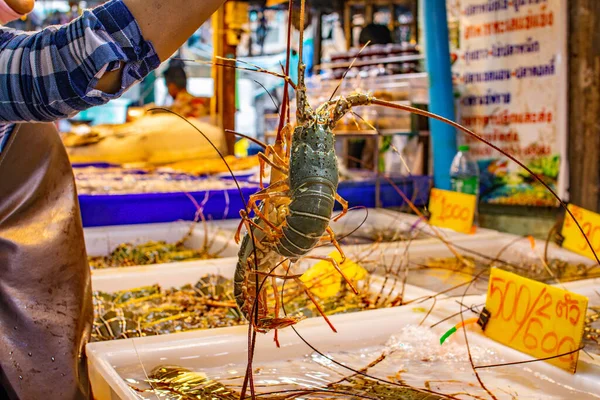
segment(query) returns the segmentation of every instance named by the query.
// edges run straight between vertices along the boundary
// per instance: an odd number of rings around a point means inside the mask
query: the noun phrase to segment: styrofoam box
[[[387,209],[359,209],[350,211],[337,222],[332,221],[330,225],[338,237],[349,234],[354,231],[353,235],[365,235],[376,230],[386,230],[402,232],[409,232],[412,228],[413,232],[423,234],[427,238],[418,238],[413,241],[423,243],[426,241],[433,243],[437,243],[441,240],[437,237],[436,231],[445,239],[453,241],[458,241],[494,237],[501,234],[497,231],[488,229],[480,228],[473,234],[463,234],[449,229],[441,228],[432,229],[425,221],[419,221],[419,216],[399,212]],[[392,243],[381,243],[382,248],[397,245]],[[352,240],[352,235],[348,238]]]
[[[186,235],[191,225],[187,220],[169,223],[115,226],[85,228],[84,232],[87,251],[89,256],[103,256],[108,254],[116,248],[121,243],[141,244],[150,241],[157,241],[161,240],[173,243],[178,241]],[[220,257],[237,257],[239,246],[233,239],[240,220],[207,221],[208,239],[213,242],[210,251],[215,252],[220,251]],[[367,220],[356,233],[368,232],[376,227],[391,228],[406,232],[418,221],[418,217],[411,215],[383,209],[369,209]],[[349,233],[361,224],[367,215],[366,210],[352,210],[338,222],[331,222],[334,232]],[[481,229],[474,235],[461,234],[447,229],[437,229],[444,239],[454,242],[490,238],[495,237],[502,234],[493,230]],[[152,271],[159,265],[121,268],[111,268],[94,270],[94,274],[102,275],[113,274],[119,276],[131,273],[138,273],[131,268],[141,268],[140,271]],[[200,248],[204,245],[205,232],[203,224],[199,222],[195,227],[192,236],[185,242],[188,248]],[[416,227],[430,238],[419,240],[414,240],[410,246],[440,243],[440,239],[436,236],[431,228],[422,222]],[[342,247],[350,254],[355,255],[372,249],[372,243],[362,245],[346,245]],[[378,243],[376,247],[382,251],[388,249],[406,246],[408,241],[390,243]],[[332,252],[332,245],[326,245],[313,250],[313,255],[324,255]],[[173,267],[170,262],[166,268]]]
[[[146,266],[126,268],[109,273],[103,273],[103,269],[92,274],[92,286],[94,291],[113,292],[158,284],[164,289],[181,287],[187,284],[194,284],[202,277],[208,274],[217,274],[227,278],[233,279],[237,259],[230,258],[174,263],[169,264],[169,268],[163,268],[159,266]],[[406,301],[430,297],[432,292],[415,286],[407,285],[402,289],[401,282],[391,280],[385,281],[382,276],[371,276],[370,285],[370,291],[375,294],[381,293],[383,287],[383,294],[392,298],[402,294]],[[305,270],[317,261],[304,261],[297,270]]]
[[[396,230],[399,232],[408,232],[413,228],[414,232],[422,233],[427,238],[417,238],[412,241],[422,243],[425,241],[436,243],[441,242],[438,237],[436,231],[445,239],[456,241],[495,237],[502,234],[498,231],[482,228],[478,228],[475,234],[463,234],[449,229],[441,228],[432,229],[427,223],[420,221],[418,216],[381,208],[376,209],[371,208],[363,209],[351,210],[338,221],[331,221],[330,226],[338,238],[353,233],[348,239],[352,239],[352,235],[365,235],[377,229],[384,230]],[[213,221],[212,224],[221,227],[225,230],[232,231],[236,229],[240,221],[238,220],[223,220],[221,221]],[[340,214],[335,212],[333,218]],[[388,243],[380,243],[384,247]]]
[[[85,242],[88,256],[105,256],[111,253],[119,244],[128,243],[136,245],[145,243],[149,241],[165,241],[169,243],[174,243],[182,239],[190,230],[191,222],[185,221],[180,222],[153,224],[117,226],[97,227],[84,229]],[[236,256],[239,249],[233,238],[235,230],[232,224],[217,224],[213,222],[207,222],[206,228],[208,233],[208,243],[211,244],[209,251],[219,253],[220,257],[229,257]],[[192,233],[185,243],[186,247],[193,249],[203,248],[206,235],[203,223],[197,223]],[[111,268],[102,270],[95,270],[95,272],[104,271],[104,273],[115,272],[110,270],[120,270],[124,268]]]
[[[430,258],[437,258],[456,257],[449,246],[443,243],[417,245],[413,244],[408,248],[389,249],[382,254],[376,253],[359,257],[361,264],[368,267],[371,259],[378,267],[373,271],[381,275],[384,274],[384,267],[388,269],[397,269],[403,262],[407,262],[411,269],[408,275],[407,283],[436,292],[444,292],[450,296],[463,294],[474,275],[466,273],[459,273],[444,269],[435,270],[429,269],[419,269],[419,265],[424,265]],[[453,241],[452,248],[461,255],[481,259],[485,257],[516,263],[526,260],[541,264],[540,257],[543,257],[545,245],[544,241],[536,241],[535,249],[532,249],[529,239],[505,234],[490,238],[484,238],[477,240]],[[564,249],[551,243],[548,247],[548,258],[553,259],[557,258],[572,263],[590,265],[595,265],[596,263],[587,258]],[[487,292],[487,279],[482,277],[469,286],[468,294],[480,294]],[[450,289],[460,284],[464,285],[454,289]]]
[[[174,365],[204,369],[223,367],[243,371],[247,361],[247,327],[242,326],[161,336],[88,344],[87,349],[89,371],[95,398],[99,400],[128,399],[137,399],[136,395],[116,371],[125,368],[141,376],[158,365]],[[424,317],[423,313],[416,312],[411,305],[407,306],[342,315],[332,316],[331,320],[338,332],[334,334],[321,319],[315,318],[302,321],[296,327],[306,340],[320,350],[330,354],[343,351],[350,352],[372,346],[382,346],[392,335],[401,332],[406,325],[417,325]],[[510,394],[519,388],[530,391],[530,398],[573,398],[584,399],[600,394],[600,367],[580,362],[577,374],[573,375],[544,362],[526,364],[479,370],[482,379],[489,386],[507,388],[507,391],[495,390],[500,399],[511,398]],[[258,335],[254,361],[254,367],[282,360],[302,359],[313,351],[290,329],[283,329],[279,334],[281,349],[276,349],[271,335]],[[499,354],[505,362],[522,361],[532,358],[490,340],[474,330],[468,330],[469,343],[490,349]],[[460,306],[452,299],[438,300],[434,310],[425,321],[426,327],[460,311]],[[436,362],[436,356],[428,364],[428,375],[422,379],[437,379],[440,374],[447,374],[448,365],[443,362]],[[431,328],[434,334],[441,336],[449,327],[461,320],[459,316]],[[481,301],[481,296],[463,298],[466,305],[476,304]],[[464,344],[463,334],[456,334],[448,342]],[[365,365],[352,365],[357,370]]]

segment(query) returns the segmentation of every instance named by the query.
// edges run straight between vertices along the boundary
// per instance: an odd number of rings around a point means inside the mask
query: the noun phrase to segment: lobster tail
[[[313,178],[296,189],[292,195],[293,200],[289,206],[289,214],[286,219],[286,225],[282,230],[283,236],[279,241],[277,251],[280,255],[292,259],[296,259],[306,254],[316,246],[329,225],[334,206],[335,188],[331,182],[323,178]]]

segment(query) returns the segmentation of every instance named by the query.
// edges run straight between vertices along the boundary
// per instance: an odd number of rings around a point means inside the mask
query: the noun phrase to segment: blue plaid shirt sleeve
[[[152,44],[144,39],[137,23],[122,0],[112,0],[90,11],[85,11],[83,15],[67,25],[47,28],[37,33],[22,32],[0,26],[0,147],[2,140],[1,133],[14,122],[51,121],[72,116],[82,110],[105,103],[122,95],[125,90],[141,80],[150,72],[159,66],[160,61]],[[123,66],[121,88],[117,94],[106,94],[94,88],[104,73],[118,69]]]

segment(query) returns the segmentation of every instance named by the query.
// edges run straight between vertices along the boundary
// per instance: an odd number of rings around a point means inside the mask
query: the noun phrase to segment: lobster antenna
[[[285,117],[289,103],[289,97],[288,82],[287,79],[284,83],[284,89],[280,116],[279,123],[277,130],[276,143],[281,143],[282,139],[282,131],[285,124]],[[291,46],[292,22],[293,4],[293,0],[289,0],[288,7],[289,7],[288,14],[287,44],[286,47],[286,62],[284,74],[285,76],[289,77],[290,68]]]
[[[289,95],[287,99],[287,104],[286,109],[287,107],[286,119],[286,123],[290,123],[290,102]],[[285,74],[285,68],[281,61],[279,63],[281,67],[283,73]]]
[[[238,181],[237,180],[225,158],[211,140],[197,127],[193,124],[186,118],[178,113],[163,107],[155,107],[148,110],[149,111],[164,111],[172,114],[178,117],[183,120],[187,123],[204,137],[215,150],[227,167],[238,189],[241,199],[245,206],[247,204]],[[139,362],[141,366],[146,379],[150,385],[153,393],[158,399],[159,397],[154,386],[151,381],[148,375],[145,367],[140,357],[134,342],[132,339],[132,343]]]
[[[291,48],[291,28],[293,0],[289,0],[288,25],[288,32],[286,52],[286,67],[284,75],[280,74],[270,73],[276,76],[285,77],[284,84],[284,90],[281,110],[277,132],[276,142],[281,142],[282,138],[281,133],[283,129],[285,121],[286,108],[289,96],[288,86],[296,87],[289,77],[290,54]],[[252,323],[249,324],[248,351],[248,362],[245,376],[241,391],[241,398],[245,397],[248,385],[249,384],[252,398],[255,398],[255,390],[253,376],[252,364],[254,355],[256,340],[256,332],[252,327]],[[256,321],[258,317],[258,296],[251,311]],[[255,269],[258,269],[258,261],[255,244],[254,246]],[[255,274],[255,284],[257,288],[259,287],[258,274]],[[249,232],[253,235],[253,229],[249,228]],[[262,284],[266,281],[267,277],[265,277]]]
[[[597,254],[579,222],[565,203],[551,187],[528,167],[523,163],[513,156],[469,129],[453,121],[441,116],[410,106],[388,102],[388,101],[373,99],[370,104],[379,105],[405,111],[437,120],[445,123],[477,139],[505,156],[525,170],[552,194],[562,207],[571,217],[584,237],[598,264],[600,264],[600,258]]]
[[[156,396],[157,400],[160,400],[157,389],[154,385],[148,374],[143,362],[142,361],[136,345],[134,340],[132,337],[131,341],[135,352],[145,377],[151,389],[152,393]]]
[[[305,4],[306,0],[301,0],[300,8],[299,29],[299,47],[298,56],[299,60],[298,67],[298,76],[300,80],[301,73],[302,75],[304,71],[300,66],[304,64],[303,61],[303,50],[304,36],[305,14]]]
[[[484,389],[488,393],[493,400],[497,400],[497,398],[486,386],[480,376],[475,365],[471,352],[470,346],[468,338],[467,329],[462,329],[469,360],[469,362],[475,375],[477,380],[483,390]],[[461,297],[461,311],[464,307],[463,306],[465,298],[473,282],[486,272],[487,272],[487,268],[482,269],[475,277],[466,287]],[[461,324],[464,324],[465,322],[464,314],[460,312]]]
[[[236,185],[241,199],[245,207],[247,207],[247,203],[244,197],[241,187],[232,170],[229,164],[225,158],[213,142],[196,126],[192,123],[186,118],[180,114],[169,109],[162,107],[153,107],[147,111],[163,111],[174,115],[178,117],[184,121],[204,137],[213,148],[219,156],[226,166]]]
[[[349,72],[353,67],[359,56],[370,43],[370,41],[368,41],[359,51],[352,61],[348,68],[345,70],[338,84],[331,95],[329,99],[330,102],[333,99],[337,92],[341,87],[346,77]]]
[[[288,76],[264,69],[264,68],[251,64],[254,68],[243,67],[236,65],[232,65],[208,61],[196,59],[172,58],[184,62],[195,63],[212,66],[217,66],[225,68],[231,68],[251,72],[267,74],[273,76],[283,79],[285,82],[295,90],[297,89],[296,85],[292,81],[290,77]],[[229,58],[217,57],[220,59],[237,63],[248,64],[247,62],[240,60]]]
[[[178,117],[183,120],[191,126],[204,137],[215,150],[225,164],[237,187],[241,199],[244,205],[244,208],[247,208],[247,203],[245,199],[239,183],[227,161],[215,145],[203,132],[186,118],[178,113],[163,107],[150,108],[149,111],[158,110],[167,112],[177,116]],[[254,385],[251,370],[251,359],[253,358],[254,346],[256,339],[256,333],[252,328],[251,322],[249,325],[249,361],[248,367],[250,368],[250,377],[246,376],[250,381],[251,392],[254,397]],[[255,261],[255,265],[258,265],[258,257],[256,251],[256,246],[254,246],[254,250],[253,252]],[[248,232],[254,244],[255,240],[252,228]],[[248,379],[245,379],[243,391],[245,392],[245,386]],[[258,274],[256,277],[258,287]]]
[[[256,144],[262,147],[262,148],[266,148],[267,146],[265,143],[255,138],[249,136],[245,134],[240,133],[229,129],[225,129],[224,131],[246,139],[251,141]]]
[[[279,116],[281,116],[281,114],[279,110],[281,106],[279,103],[278,105],[274,98],[270,92],[263,84],[256,80],[252,80],[256,83],[261,86],[270,98],[275,108],[278,112]]]

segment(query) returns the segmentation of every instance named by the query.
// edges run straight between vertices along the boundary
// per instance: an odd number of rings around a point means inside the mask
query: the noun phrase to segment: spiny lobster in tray
[[[391,108],[435,119],[452,126],[503,154],[528,172],[557,199],[568,214],[572,215],[560,198],[547,184],[520,161],[472,131],[448,119],[414,107],[378,99],[367,93],[355,93],[334,98],[340,83],[329,100],[313,110],[308,103],[304,78],[305,66],[302,61],[302,52],[305,0],[301,0],[299,25],[300,29],[300,45],[298,55],[298,84],[294,84],[289,77],[289,63],[291,29],[289,24],[286,68],[283,74],[271,72],[243,61],[247,68],[235,66],[235,68],[274,75],[285,80],[284,97],[276,139],[273,145],[264,145],[265,151],[259,154],[261,190],[250,197],[247,208],[241,211],[242,221],[235,236],[239,244],[241,228],[245,226],[247,232],[242,240],[234,281],[234,293],[238,307],[257,332],[265,333],[274,329],[277,343],[277,330],[296,324],[302,318],[288,315],[280,317],[281,305],[276,283],[276,279],[293,279],[299,284],[334,331],[336,331],[309,290],[300,279],[301,275],[290,273],[290,265],[302,257],[325,260],[331,263],[355,292],[356,291],[335,260],[327,257],[312,256],[308,253],[320,244],[332,242],[345,260],[344,255],[329,225],[336,200],[342,205],[342,213],[334,219],[340,219],[348,210],[348,203],[336,193],[339,177],[332,130],[340,119],[355,107],[375,105]],[[297,105],[295,129],[288,123],[284,124],[289,85],[295,90]],[[265,189],[262,181],[266,164],[271,167],[270,185]],[[267,292],[269,288],[273,290],[275,301],[271,313],[269,310]],[[291,21],[293,0],[289,0],[289,17]],[[221,59],[226,61],[241,62],[233,59]]]
[[[348,212],[348,203],[337,194],[339,175],[335,150],[333,129],[340,119],[354,107],[373,104],[386,105],[396,108],[396,104],[377,100],[372,96],[360,93],[329,100],[314,110],[308,105],[307,92],[304,80],[305,66],[300,60],[298,71],[298,84],[294,85],[288,77],[289,69],[281,77],[285,78],[284,95],[284,105],[275,143],[265,147],[265,151],[259,154],[260,166],[261,190],[250,197],[247,208],[241,212],[242,220],[235,237],[239,244],[241,228],[245,226],[247,232],[242,241],[235,277],[235,297],[240,310],[258,332],[264,333],[297,324],[301,317],[291,316],[279,317],[280,307],[276,278],[293,279],[301,286],[334,331],[336,331],[309,290],[300,279],[300,275],[289,275],[290,263],[302,257],[325,260],[331,263],[356,294],[356,289],[345,275],[336,261],[330,257],[309,256],[309,252],[318,245],[330,242],[337,248],[344,261],[344,255],[329,224],[332,217],[335,200],[344,208],[336,220]],[[289,122],[284,127],[285,108],[288,86],[295,88],[297,103],[297,125],[293,129]],[[266,164],[271,167],[270,185],[265,189],[262,181]],[[267,291],[269,287],[273,290],[275,301],[272,313],[268,310]],[[300,26],[303,27],[304,11],[304,1],[302,1],[300,15]],[[275,273],[279,266],[285,274]],[[298,57],[302,61],[302,49]],[[253,212],[254,218],[248,217]],[[303,35],[301,30],[300,43]]]

